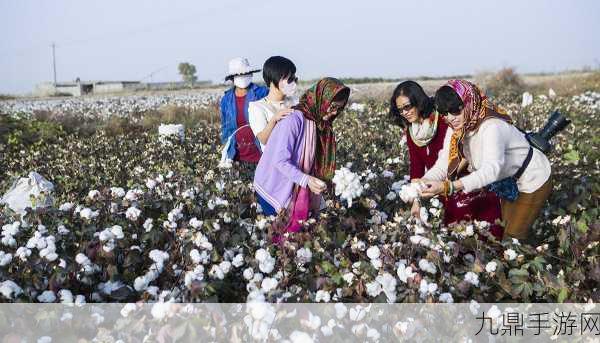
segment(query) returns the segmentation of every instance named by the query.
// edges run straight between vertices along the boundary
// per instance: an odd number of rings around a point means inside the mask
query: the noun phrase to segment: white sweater
[[[465,157],[469,163],[470,174],[461,178],[465,192],[470,192],[507,177],[514,175],[522,165],[528,153],[530,145],[523,133],[513,126],[500,119],[492,118],[484,121],[476,132],[468,133],[464,140],[463,150]],[[517,181],[519,191],[525,193],[531,193],[537,190],[549,179],[551,172],[550,162],[544,154],[533,147],[533,156],[528,166],[522,175]],[[447,176],[449,144],[453,131],[450,127],[446,134],[443,147],[434,166],[424,175],[422,179],[435,180],[444,180]]]
[[[298,103],[298,98],[290,98],[286,97],[284,100],[277,102],[270,101],[266,97],[256,101],[250,102],[248,108],[249,124],[255,136],[264,130],[271,119],[277,112],[283,109],[288,108]],[[261,149],[264,150],[265,146],[261,142]]]

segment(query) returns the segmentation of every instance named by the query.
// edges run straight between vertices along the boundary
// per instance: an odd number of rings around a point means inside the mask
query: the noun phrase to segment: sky
[[[412,1],[388,0],[355,1],[321,0],[285,1],[264,0],[248,1],[231,0],[171,1],[112,0],[92,1],[68,0],[0,0],[0,94],[23,94],[31,92],[36,84],[53,80],[51,43],[56,43],[57,81],[92,80],[179,81],[177,63],[188,62],[196,66],[198,79],[221,82],[227,70],[227,61],[236,56],[247,57],[252,65],[260,67],[269,56],[282,55],[295,62],[300,79],[312,79],[324,76],[401,78],[466,74],[516,67],[517,72],[552,72],[587,67],[600,68],[600,0],[514,0],[492,1],[471,0],[437,1],[428,0]]]

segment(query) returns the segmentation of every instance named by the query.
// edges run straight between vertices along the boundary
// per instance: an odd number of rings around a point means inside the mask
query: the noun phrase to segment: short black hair
[[[458,113],[464,105],[462,100],[453,88],[447,85],[441,87],[436,91],[435,98],[435,105],[437,109],[438,113],[442,114],[453,113]]]
[[[280,56],[272,56],[265,61],[263,68],[263,78],[268,88],[272,82],[278,89],[278,84],[281,79],[287,78],[291,78],[295,77],[296,67],[292,61],[284,57]]]
[[[417,82],[409,80],[399,84],[395,89],[390,100],[390,107],[389,114],[395,122],[404,128],[408,127],[408,122],[401,114],[396,105],[396,101],[399,96],[406,96],[409,100],[411,105],[417,108],[421,117],[424,118],[428,118],[434,110],[434,100],[426,94],[422,87]]]

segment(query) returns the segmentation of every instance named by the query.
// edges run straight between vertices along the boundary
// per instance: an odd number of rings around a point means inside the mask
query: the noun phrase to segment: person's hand
[[[421,192],[421,197],[426,198],[430,198],[436,195],[441,194],[444,190],[444,182],[442,181],[425,181],[424,183],[425,187],[424,188]]]
[[[423,182],[426,180],[419,178],[415,178],[410,180],[411,183],[416,183]]]
[[[309,177],[308,185],[309,189],[315,194],[320,194],[327,189],[327,187],[326,183],[313,176]]]
[[[275,120],[275,122],[277,122],[284,118],[288,115],[294,111],[294,110],[290,108],[286,108],[279,111],[274,115],[273,120]]]
[[[419,201],[415,199],[411,208],[411,216],[418,219],[420,218],[420,205]]]

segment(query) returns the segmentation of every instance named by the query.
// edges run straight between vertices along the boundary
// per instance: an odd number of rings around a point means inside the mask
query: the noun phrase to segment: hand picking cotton
[[[423,182],[420,182],[416,183],[412,183],[405,185],[403,185],[400,191],[400,196],[403,201],[409,203],[407,202],[412,202],[416,199],[420,198],[420,192],[424,190],[426,186]]]
[[[348,202],[348,209],[352,206],[353,199],[360,197],[364,189],[361,183],[361,177],[348,169],[344,167],[340,169],[336,170],[332,181],[335,185],[335,195]]]

